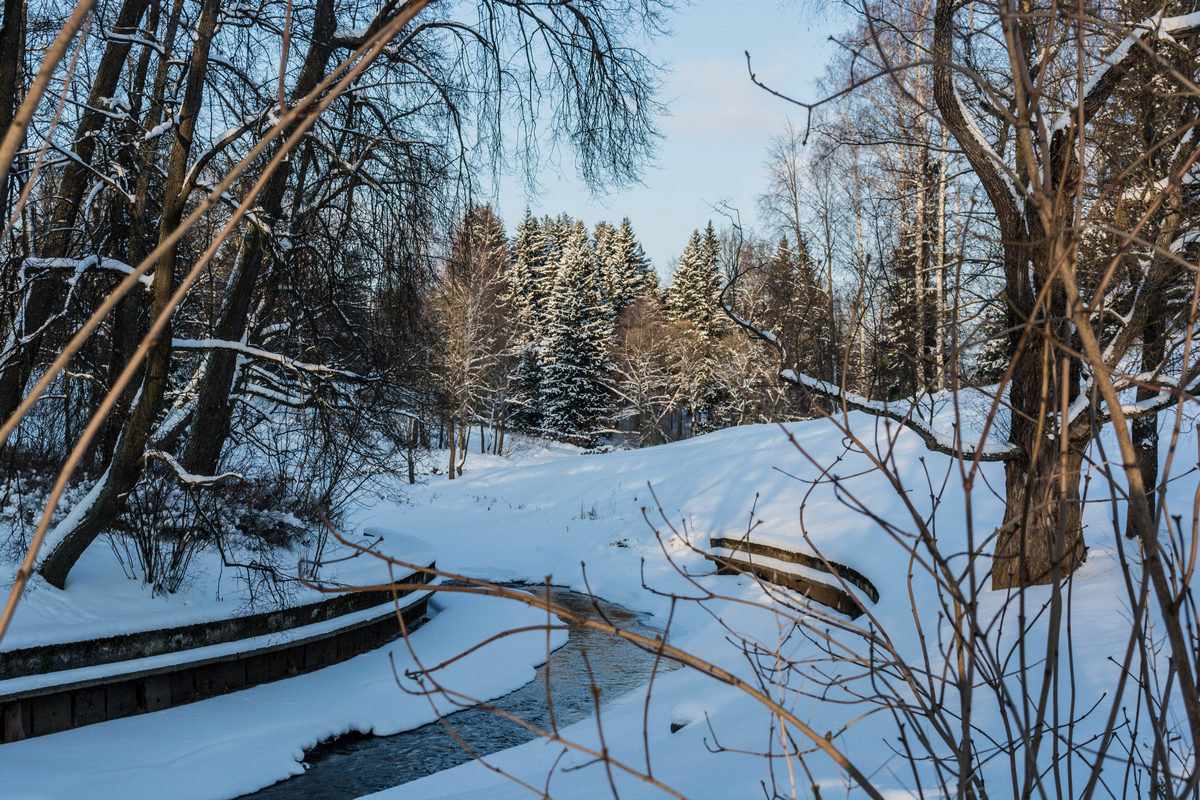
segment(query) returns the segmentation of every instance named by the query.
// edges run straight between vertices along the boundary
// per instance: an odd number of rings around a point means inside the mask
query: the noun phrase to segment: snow
[[[1002,439],[1002,431],[995,424],[988,424],[997,387],[991,386],[963,389],[956,394],[948,392],[923,393],[917,396],[890,401],[872,400],[834,384],[785,368],[779,373],[782,379],[834,400],[834,406],[844,405],[850,408],[893,420],[916,431],[928,443],[949,452],[962,453],[967,459],[976,455],[985,460],[1001,460],[1014,452],[1013,446]]]
[[[982,463],[968,504],[956,460],[929,452],[917,433],[854,411],[842,420],[873,453],[861,454],[831,420],[742,427],[645,450],[587,454],[567,445],[527,443],[506,458],[469,452],[464,475],[451,482],[442,475],[353,511],[355,527],[413,554],[412,535],[436,548],[439,568],[478,579],[552,581],[667,620],[672,594],[712,597],[675,606],[669,642],[747,680],[755,678],[744,651],[730,633],[797,658],[815,655],[811,641],[788,637],[792,622],[779,614],[761,585],[743,576],[716,576],[704,556],[710,536],[743,536],[822,555],[863,573],[881,592],[859,623],[887,632],[892,647],[916,661],[919,641],[941,641],[948,628],[933,580],[905,549],[925,527],[946,554],[979,547],[1003,517],[1003,465]],[[430,719],[428,707],[397,690],[382,650],[320,672],[179,708],[0,747],[6,797],[173,797],[220,800],[300,771],[300,752],[320,739],[347,730],[395,731]],[[771,717],[759,702],[694,670],[682,669],[656,679],[647,710],[644,691],[606,700],[601,715],[564,729],[564,738],[598,749],[601,727],[609,752],[635,769],[645,769],[648,744],[655,779],[690,797],[762,797],[761,781],[773,778],[758,753],[770,745]],[[1128,602],[1110,504],[1090,501],[1084,510],[1090,553],[1065,598],[1072,625],[1061,640],[1076,665],[1071,702],[1087,705],[1111,693],[1128,638]],[[885,797],[914,797],[909,764],[896,751],[892,716],[794,693],[812,673],[798,677],[782,700],[797,718],[832,740],[880,785]],[[112,558],[93,547],[67,594],[35,586],[13,632],[31,638],[40,619],[51,620],[58,636],[95,602],[107,604],[114,618],[140,612],[180,616],[180,602],[148,599],[106,565]],[[612,797],[609,778],[587,753],[538,740],[489,757],[488,762],[559,798]],[[539,622],[545,615],[489,599],[442,595],[440,614],[413,637],[430,663],[506,627]],[[492,697],[520,683],[544,654],[544,634],[534,633],[496,644],[506,650],[470,656],[447,684],[467,693]],[[375,795],[384,800],[527,797],[529,791],[475,762]],[[1028,647],[1054,647],[1039,609],[1050,589],[1036,586],[1025,593],[1030,618],[1002,620],[1006,593],[982,591],[978,598],[991,650],[1003,657],[1023,635]],[[774,774],[783,794],[820,784],[827,796],[860,796],[828,758],[813,753],[803,766],[778,762]],[[1008,742],[1002,711],[978,701],[973,723],[986,734]],[[613,778],[622,797],[663,796],[646,782],[617,772]],[[1189,508],[1199,480],[1195,472],[1175,476],[1169,495]],[[364,561],[345,568],[341,578],[377,582],[381,564]],[[985,555],[970,574],[965,556],[955,554],[948,565],[968,584],[988,567]],[[1000,756],[983,767],[989,783],[1001,786],[1008,762]],[[948,404],[934,397],[932,430],[945,431]],[[1102,480],[1084,482],[1089,501],[1104,500]],[[875,459],[892,464],[898,485],[870,467]],[[221,609],[193,590],[201,616]],[[929,675],[944,669],[936,645],[930,647]],[[1080,722],[1077,736],[1086,736],[1102,712]],[[1188,425],[1184,452],[1195,446],[1195,429]],[[830,690],[835,699],[862,685]],[[855,667],[849,660],[837,668],[852,677]],[[408,656],[393,645],[401,670]],[[947,686],[946,707],[957,702]]]
[[[279,354],[250,346],[243,342],[212,339],[178,339],[172,339],[172,347],[179,349],[202,350],[220,349],[234,352],[251,357],[280,364],[291,369],[319,374],[337,375],[352,378],[361,378],[357,374],[319,364],[314,364],[298,361]]]
[[[368,36],[368,29],[364,28],[348,29],[340,28],[335,31],[333,38],[334,40],[351,42],[355,42],[363,40]]]
[[[43,559],[57,547],[71,530],[78,525],[90,509],[98,500],[109,475],[109,468],[94,483],[85,497],[73,506],[65,518],[52,528],[47,529],[45,536],[38,551],[38,558]],[[0,648],[9,648],[14,637],[12,633],[15,624],[11,624],[9,631],[0,643]],[[23,609],[18,605],[18,617]],[[39,581],[41,577],[32,579],[32,581]],[[80,638],[89,638],[86,633]],[[31,583],[26,592],[35,584]]]
[[[1133,26],[1134,33],[1125,37],[1110,54],[1101,57],[1099,66],[1091,72],[1082,87],[1080,98],[1084,98],[1115,68],[1127,57],[1132,48],[1149,35],[1168,41],[1174,41],[1171,34],[1186,31],[1200,26],[1200,11],[1181,15],[1163,18],[1163,12],[1159,11]],[[1054,132],[1065,129],[1075,121],[1078,110],[1077,106],[1063,112],[1053,125],[1050,131]]]
[[[806,579],[821,584],[825,584],[857,596],[859,601],[868,606],[872,601],[863,591],[848,581],[844,581],[829,572],[768,556],[748,554],[743,551],[724,548],[711,548],[713,555],[734,559],[767,569],[771,569],[784,574]],[[787,547],[795,547],[796,542],[787,543]],[[754,536],[754,541],[761,541],[758,536]]]
[[[401,641],[316,672],[145,715],[125,718],[0,746],[0,766],[5,800],[48,800],[52,798],[208,800],[238,796],[302,772],[301,754],[319,742],[352,731],[388,735],[436,720],[427,698],[407,694],[397,686],[391,657],[398,675],[414,665]],[[479,597],[442,595],[434,602],[438,610],[433,620],[412,634],[412,641],[426,663],[438,663],[501,629],[544,622],[544,614],[515,603],[498,604]],[[444,678],[474,697],[493,699],[534,678],[534,666],[545,659],[545,633],[533,632],[496,641],[447,669]],[[559,632],[554,647],[565,639]]]
[[[38,258],[32,257],[24,259],[22,265],[22,270],[31,269],[41,271],[53,269],[70,271],[74,274],[67,280],[68,285],[74,286],[87,270],[95,268],[110,270],[128,275],[134,272],[134,268],[117,259],[105,256],[91,255],[81,259],[59,258]],[[138,281],[147,286],[152,284],[152,279],[143,274]]]
[[[174,472],[177,480],[182,484],[191,486],[208,485],[218,482],[224,479],[231,478],[244,479],[240,474],[231,472],[213,476],[199,475],[188,471],[169,453],[159,450],[147,450],[144,455],[145,459],[157,458],[165,462]]]
[[[154,139],[169,131],[173,125],[172,121],[166,121],[157,125],[153,128],[147,131],[143,136],[143,141],[149,141]]]
[[[67,592],[52,588],[39,575],[33,578],[0,645],[2,651],[45,644],[85,640],[145,630],[168,628],[231,617],[263,610],[251,606],[236,579],[223,571],[220,559],[210,552],[198,555],[197,569],[186,592],[153,598],[138,582],[127,579],[102,536],[86,553],[69,575]],[[332,541],[326,549],[328,562],[339,561],[322,572],[322,579],[333,585],[372,585],[390,582],[387,568],[379,561],[366,555],[338,561],[351,554]],[[433,550],[428,543],[392,530],[372,530],[373,537],[384,536],[381,546],[385,552],[407,563],[432,562]],[[297,584],[290,600],[296,605],[328,599],[326,594]],[[77,507],[85,507],[90,499],[84,498]]]
[[[0,681],[0,695],[18,694],[52,686],[65,686],[125,675],[132,675],[186,665],[195,666],[258,649],[302,641],[357,624],[384,618],[396,612],[397,604],[387,603],[297,628],[223,643],[175,651],[158,655],[41,674],[22,676]],[[406,594],[397,605],[401,610],[431,595],[430,590]]]
[[[1018,209],[1022,206],[1023,196],[1018,190],[1005,160],[1000,157],[992,147],[988,139],[981,130],[974,116],[955,87],[954,92],[954,99],[960,113],[967,126],[967,132],[981,152],[985,153],[997,168],[998,175],[1004,183],[1013,202]]]
[[[932,493],[950,475],[932,526],[950,550],[961,546],[965,520],[982,534],[991,531],[1003,512],[1000,498],[984,487],[974,493],[968,514],[952,460],[928,453],[910,431],[891,432],[898,475],[909,484],[897,493],[876,473],[863,473],[866,457],[846,448],[840,432],[828,421],[740,428],[650,450],[570,457],[563,453],[541,453],[519,466],[493,466],[472,454],[477,469],[451,484],[430,484],[403,513],[413,530],[428,530],[439,518],[455,520],[441,532],[444,568],[480,577],[536,579],[540,574],[633,607],[665,613],[667,599],[643,590],[642,581],[660,591],[689,589],[662,556],[665,549],[683,570],[702,575],[710,568],[690,545],[706,547],[709,534],[740,535],[753,526],[751,538],[804,550],[817,549],[865,574],[881,591],[880,603],[867,605],[873,623],[890,632],[897,645],[912,652],[916,635],[909,606],[909,580],[919,598],[931,585],[897,542],[858,510],[865,510],[906,530],[913,528],[904,500],[924,519],[932,518]],[[770,727],[767,712],[741,694],[693,671],[681,670],[655,682],[646,729],[655,777],[688,797],[758,797],[767,772],[761,758],[711,750],[717,740],[728,749],[763,750]],[[1104,503],[1091,506],[1090,558],[1077,574],[1069,604],[1075,631],[1088,631],[1074,640],[1079,702],[1095,702],[1115,685],[1118,668],[1107,656],[1122,654],[1128,630],[1111,622],[1123,613],[1124,583],[1111,538],[1104,539]],[[671,643],[745,676],[749,673],[739,649],[728,642],[726,626],[768,646],[780,642],[779,618],[741,603],[764,598],[762,589],[746,578],[705,576],[695,583],[729,598],[677,607]],[[824,704],[795,695],[793,710],[817,731],[843,731],[836,742],[882,784],[887,797],[912,797],[908,768],[884,740],[896,736],[885,714],[856,721],[863,707]],[[577,751],[554,766],[562,747],[538,741],[490,757],[487,762],[536,787],[548,784],[554,797],[613,797],[605,772]],[[481,765],[470,763],[371,797],[387,800],[463,797],[526,797],[525,790]],[[643,766],[643,695],[636,692],[605,706],[601,718],[605,739],[614,754],[634,767]],[[817,785],[855,797],[836,766],[813,756],[807,764]],[[681,535],[658,544],[640,510],[662,528],[646,479]],[[620,797],[663,796],[640,780],[616,774]],[[600,744],[595,719],[574,725],[563,734],[593,748]],[[863,440],[882,427],[864,414],[850,414],[850,426]],[[977,708],[977,725],[996,734],[1004,727],[998,711]],[[918,609],[927,631],[938,629],[940,607],[932,600]],[[984,619],[999,612],[1007,596],[1001,592],[983,592]],[[982,483],[1003,491],[1002,466],[982,464]],[[845,478],[813,485],[816,473],[805,454]],[[1015,641],[1014,633],[999,626],[995,648],[1001,653]],[[1050,597],[1041,587],[1029,591],[1028,606],[1035,610]],[[1188,499],[1196,484],[1194,474],[1172,490]],[[1027,641],[1044,641],[1043,618],[1027,634]],[[784,431],[793,435],[804,454],[789,445]],[[690,723],[673,735],[671,723]],[[788,780],[781,765],[775,778]]]

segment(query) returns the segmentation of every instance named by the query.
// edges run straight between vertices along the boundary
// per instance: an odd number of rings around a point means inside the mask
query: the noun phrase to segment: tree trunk
[[[150,177],[159,154],[156,141],[143,141],[136,164],[130,167],[130,172],[138,176],[133,203],[129,210],[126,259],[129,264],[138,264],[152,248],[153,231],[146,230],[153,217],[147,213],[150,200]],[[138,343],[138,319],[147,309],[143,292],[134,291],[127,294],[113,310],[106,380],[110,386],[137,350]],[[132,382],[115,404],[98,438],[98,449],[104,464],[110,462],[134,396],[134,386]],[[162,121],[170,59],[161,56],[157,62],[142,127],[147,130],[154,130]],[[166,25],[162,43],[163,53],[173,54],[183,6],[182,0],[174,0]],[[156,0],[150,6],[147,22],[148,30],[157,31],[162,11],[161,3]],[[153,48],[145,45],[138,64],[138,84],[144,82]],[[141,89],[136,87],[134,96],[140,98]]]
[[[96,537],[112,523],[141,474],[145,449],[153,423],[161,408],[169,376],[172,341],[171,325],[169,323],[149,351],[138,399],[120,434],[109,467],[84,502],[86,507],[78,520],[67,529],[40,565],[39,571],[51,585],[64,589],[69,571]],[[187,199],[182,189],[202,99],[211,41],[215,32],[220,0],[205,0],[197,26],[196,44],[192,53],[183,100],[179,110],[179,121],[168,167],[159,240],[165,239],[180,224]],[[159,260],[155,268],[152,289],[151,315],[153,320],[165,313],[173,290],[177,248],[170,248]]]
[[[221,450],[228,437],[232,407],[230,397],[235,376],[238,353],[221,348],[213,348],[206,353],[204,371],[197,397],[191,432],[182,457],[185,468],[194,473],[211,474],[216,473]],[[255,224],[248,230],[237,261],[227,283],[222,308],[214,330],[214,338],[224,341],[239,341],[246,331],[250,306],[265,256],[266,234]],[[312,91],[324,76],[333,48],[330,42],[335,30],[333,0],[317,0],[310,47],[292,94],[293,101],[302,98]],[[279,165],[263,190],[260,213],[268,220],[279,220],[291,171],[291,159]],[[283,142],[292,134],[290,129],[284,135]]]
[[[1009,439],[1021,454],[1006,463],[1006,505],[1004,523],[997,536],[992,586],[997,589],[1047,583],[1071,573],[1085,558],[1079,495],[1081,453],[1090,431],[1065,431],[1070,447],[1065,456],[1045,433],[1056,433],[1057,410],[1065,408],[1078,390],[1081,363],[1074,355],[1063,362],[1068,376],[1053,378],[1054,365],[1065,347],[1077,353],[1066,319],[1066,294],[1062,278],[1056,276],[1056,265],[1072,270],[1076,261],[1067,244],[1072,227],[1078,166],[1069,160],[1071,153],[1062,131],[1057,132],[1049,154],[1050,174],[1040,193],[1019,203],[988,145],[982,140],[954,86],[954,0],[937,0],[934,17],[933,66],[935,104],[990,200],[1003,241],[1005,284],[1010,341],[1017,356],[1008,397],[1011,406]],[[1017,157],[1017,183],[1024,186],[1030,172],[1042,172],[1043,165]],[[1039,290],[1048,289],[1045,303],[1038,303]],[[1057,397],[1064,385],[1069,397]]]
[[[927,307],[928,296],[927,285],[928,278],[927,271],[928,237],[926,213],[927,186],[925,186],[927,154],[923,147],[917,153],[915,176],[915,234],[913,246],[913,286],[915,309],[915,320],[912,345],[912,356],[915,360],[912,387],[905,383],[904,394],[910,392],[919,393],[927,389],[930,382],[929,343],[927,335],[929,311]]]
[[[935,366],[937,378],[936,389],[944,392],[947,388],[947,369],[945,347],[946,332],[945,327],[947,310],[946,293],[946,213],[948,142],[948,134],[943,127],[940,144],[941,148],[938,181],[937,231],[935,274]]]
[[[7,131],[13,119],[21,93],[21,86],[23,43],[25,39],[25,0],[4,0],[4,16],[0,32],[0,99],[0,131]],[[7,203],[8,193],[8,179],[12,172],[6,172],[0,183],[0,205],[4,210],[4,219],[6,223],[11,212]]]
[[[1039,457],[1037,465],[1022,459],[1015,459],[1005,464],[1006,500],[1004,519],[995,548],[992,585],[994,589],[1047,584],[1066,577],[1085,560],[1086,552],[1082,532],[1079,492],[1081,456],[1074,447],[1064,463],[1058,450],[1047,441],[1048,448]]]
[[[469,421],[467,412],[464,410],[461,414],[459,429],[460,433],[459,454],[459,460],[456,467],[457,475],[461,477],[462,473],[462,468],[467,456],[472,427]]]
[[[1063,434],[1059,431],[1060,419],[1078,395],[1081,375],[1080,359],[1064,355],[1064,345],[1078,352],[1081,348],[1073,339],[1067,317],[1067,295],[1065,283],[1055,275],[1052,265],[1070,258],[1062,232],[1068,230],[1064,220],[1051,220],[1049,224],[1033,210],[1027,212],[1028,245],[1006,247],[1006,284],[1012,291],[1008,321],[1013,350],[1024,345],[1018,354],[1009,391],[1011,406],[1009,441],[1018,446],[1022,455],[1006,463],[1006,503],[1004,521],[996,540],[993,589],[1044,584],[1066,577],[1087,557],[1081,526],[1080,484],[1082,455],[1094,434],[1089,414],[1080,414]],[[1038,269],[1049,285],[1036,285],[1030,280]],[[1045,293],[1042,305],[1036,300],[1039,292]],[[1062,452],[1062,434],[1066,436],[1066,452]]]
[[[409,485],[415,484],[415,451],[417,444],[417,440],[418,432],[416,428],[416,422],[410,418],[408,422],[408,432],[406,444],[406,455],[408,478]]]
[[[1131,427],[1132,440],[1136,448],[1137,465],[1142,475],[1148,505],[1153,519],[1158,520],[1158,504],[1155,496],[1158,480],[1159,456],[1158,415],[1148,415],[1134,420]],[[1165,354],[1165,343],[1164,328],[1161,315],[1150,314],[1142,334],[1141,364],[1143,373],[1152,374],[1163,362]],[[1142,402],[1155,398],[1159,393],[1153,389],[1138,387],[1135,400]],[[1150,303],[1150,308],[1163,308],[1166,302],[1161,290],[1157,288]],[[1126,532],[1131,537],[1136,535],[1133,526],[1133,515],[1129,514],[1126,521]]]
[[[113,97],[136,30],[150,0],[125,0],[111,33],[120,34],[109,39],[97,67],[87,103],[74,136],[73,157],[66,162],[58,188],[57,199],[38,255],[53,258],[66,257],[85,191],[90,181],[92,160],[96,147],[96,134],[108,118],[103,109],[105,98]],[[0,376],[0,420],[7,420],[20,404],[32,371],[39,345],[46,335],[45,324],[50,317],[61,290],[66,289],[62,281],[48,277],[30,282],[23,312],[19,320],[20,332],[17,352],[11,355]]]
[[[450,444],[449,450],[448,471],[449,480],[453,480],[456,476],[455,472],[456,466],[456,448],[457,442],[454,427],[454,419],[452,415],[448,423]]]

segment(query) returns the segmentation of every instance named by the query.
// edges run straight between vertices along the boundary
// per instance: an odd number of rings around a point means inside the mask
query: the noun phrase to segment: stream
[[[305,754],[306,772],[243,797],[238,800],[279,800],[302,797],[308,800],[347,800],[396,786],[468,761],[470,757],[438,722],[394,735],[378,737],[353,733],[320,745]],[[570,630],[568,643],[549,655],[550,685],[556,720],[561,728],[593,713],[589,676],[583,657],[585,651],[604,703],[649,681],[655,658],[625,641],[588,628]],[[492,712],[471,707],[447,716],[458,735],[482,756],[535,739],[530,731]],[[545,689],[546,665],[541,666],[535,679],[492,704],[541,728],[549,728]],[[622,628],[652,636],[660,632],[647,624],[647,616],[598,600],[605,617]],[[599,619],[590,596],[551,586],[551,601],[590,618]],[[659,664],[659,675],[677,666],[665,661]]]

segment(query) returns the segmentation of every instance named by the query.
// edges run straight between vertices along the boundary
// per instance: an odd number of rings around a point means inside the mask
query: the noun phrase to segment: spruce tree
[[[562,212],[558,217],[542,216],[541,227],[545,236],[545,244],[547,257],[550,268],[546,276],[546,286],[552,289],[556,276],[555,266],[559,263],[564,245],[571,233],[574,223],[571,217]]]
[[[924,386],[924,364],[928,360],[925,344],[927,293],[923,286],[922,263],[924,246],[920,239],[909,231],[901,231],[901,242],[886,265],[881,315],[884,322],[880,343],[879,384],[884,396],[891,399],[911,396]]]
[[[721,309],[721,295],[724,283],[720,268],[720,242],[716,236],[711,220],[707,224],[701,246],[701,266],[698,278],[699,283],[697,291],[703,303],[709,309],[709,315],[704,324],[705,331],[709,336],[717,333],[722,326],[725,318]]]
[[[619,314],[622,307],[618,302],[621,281],[620,268],[618,261],[619,254],[617,248],[617,229],[605,221],[601,221],[596,224],[593,235],[594,248],[603,282],[605,297],[614,307],[614,312]]]
[[[1003,297],[996,297],[988,301],[973,338],[980,343],[976,351],[971,376],[973,382],[980,385],[991,385],[999,382],[1009,367],[1011,359],[1011,342],[1008,331],[1007,310]]]
[[[615,235],[614,244],[613,290],[610,298],[618,315],[639,297],[651,297],[657,289],[657,278],[652,269],[641,245],[635,238],[629,218],[625,217]]]
[[[505,299],[512,311],[514,322],[524,330],[538,327],[537,314],[543,309],[552,285],[545,277],[548,271],[547,236],[543,228],[526,207],[525,216],[518,227],[513,249],[513,259],[507,277],[507,292]]]
[[[542,426],[541,391],[541,351],[544,334],[546,309],[553,286],[551,278],[554,266],[548,259],[548,232],[527,208],[524,218],[519,226],[514,244],[514,257],[508,273],[508,290],[504,299],[512,310],[513,322],[516,329],[512,338],[512,356],[515,360],[513,401],[517,410],[513,414],[514,426],[524,429],[536,429]]]
[[[720,297],[722,286],[719,264],[719,245],[710,221],[703,238],[698,230],[694,231],[690,240],[682,255],[668,292],[666,302],[668,314],[672,319],[688,322],[706,338],[720,333],[723,313],[720,308]]]
[[[790,360],[788,366],[797,371],[825,380],[833,379],[828,369],[828,356],[834,345],[832,336],[831,305],[827,291],[820,286],[803,240],[794,247],[785,234],[780,238],[773,255],[761,266],[763,317],[771,321],[772,330],[781,340]]]
[[[685,321],[694,318],[697,299],[694,289],[699,268],[700,250],[700,235],[698,230],[694,230],[690,239],[681,255],[666,293],[665,302],[666,310],[669,318],[676,321]]]
[[[607,391],[604,381],[608,351],[612,336],[611,314],[603,298],[602,281],[596,255],[589,242],[587,230],[577,221],[562,241],[556,281],[549,308],[543,351],[542,389],[543,427],[559,433],[593,435],[599,427],[607,408]]]

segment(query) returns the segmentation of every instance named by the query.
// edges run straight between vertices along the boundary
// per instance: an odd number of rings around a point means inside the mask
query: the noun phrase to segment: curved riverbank
[[[240,799],[245,800],[280,800],[302,796],[308,800],[347,800],[401,784],[465,762],[473,757],[436,721],[413,730],[386,737],[351,735],[318,746],[305,755],[306,772]],[[594,713],[592,686],[599,687],[601,703],[633,690],[650,679],[655,658],[627,642],[588,628],[570,629],[568,643],[552,653],[533,681],[490,704],[542,729],[550,727],[550,715],[546,700],[546,682],[550,684],[555,723],[563,727]],[[447,716],[455,732],[481,757],[537,738],[533,732],[488,709],[473,707]],[[648,616],[602,601],[593,602],[589,596],[554,586],[551,601],[596,619],[602,616],[624,628],[651,635],[658,631],[648,625]],[[675,668],[669,661],[659,664],[659,673]]]

